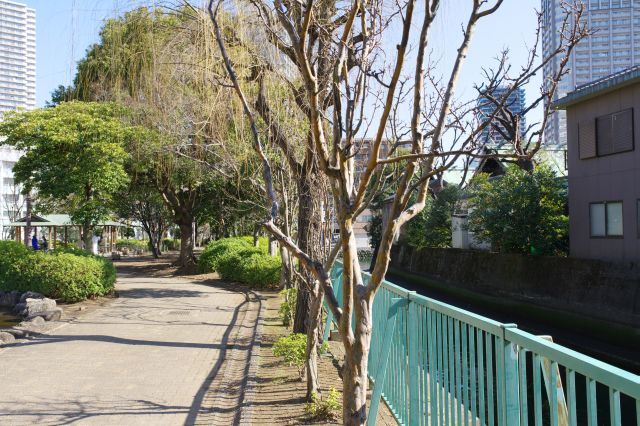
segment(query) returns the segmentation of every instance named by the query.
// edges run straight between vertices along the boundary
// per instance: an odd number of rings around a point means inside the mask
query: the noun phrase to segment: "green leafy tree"
[[[448,185],[439,192],[432,198],[430,198],[424,210],[418,215],[407,223],[406,228],[406,234],[407,242],[410,246],[418,249],[428,247],[450,247],[451,243],[451,220],[455,205],[459,198],[459,188],[454,185]]]
[[[567,194],[564,181],[558,178],[552,170],[547,167],[541,166],[530,172],[514,167],[509,168],[505,175],[499,178],[490,179],[486,176],[477,176],[471,183],[470,190],[472,211],[469,216],[469,228],[479,240],[490,243],[493,249],[501,252],[548,255],[565,255],[568,247],[568,218],[565,212]]]
[[[149,238],[152,254],[155,258],[159,258],[161,254],[162,239],[171,222],[171,215],[160,195],[153,184],[148,180],[146,175],[134,175],[129,185],[114,198],[114,209],[121,218],[134,220],[140,224],[142,228]]]
[[[85,244],[89,246],[94,226],[109,217],[111,210],[111,201],[114,194],[126,185],[129,179],[124,166],[129,156],[123,147],[128,141],[137,137],[140,130],[123,122],[124,110],[112,104],[102,103],[68,102],[53,107],[24,112],[6,112],[0,127],[0,135],[7,137],[2,143],[25,152],[13,169],[17,183],[23,184],[25,192],[35,188],[42,197],[56,200],[68,210],[74,222],[82,224]]]

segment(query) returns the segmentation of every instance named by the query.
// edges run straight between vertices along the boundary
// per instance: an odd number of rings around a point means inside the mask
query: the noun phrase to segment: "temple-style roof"
[[[32,214],[31,218],[31,227],[45,227],[54,226],[58,227],[73,226],[81,226],[81,224],[73,223],[70,216],[65,214],[39,215]],[[12,227],[26,227],[26,217],[23,217],[8,225]],[[96,226],[126,226],[125,224],[114,221],[104,221]]]

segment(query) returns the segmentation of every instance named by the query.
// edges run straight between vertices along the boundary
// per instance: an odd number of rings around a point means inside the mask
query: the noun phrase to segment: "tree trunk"
[[[345,425],[365,425],[367,420],[367,412],[366,407],[368,383],[368,357],[370,348],[371,336],[371,317],[370,304],[368,301],[360,299],[356,301],[356,325],[354,334],[355,338],[353,345],[346,350],[343,371],[343,417]]]
[[[314,206],[312,192],[312,186],[308,176],[304,176],[299,179],[298,186],[299,212],[298,217],[298,230],[297,239],[298,247],[304,252],[310,254],[313,258],[317,258],[319,243],[319,239],[315,237],[313,221],[314,221]],[[314,278],[308,271],[302,270],[300,272],[306,282],[299,284],[296,303],[296,310],[294,318],[293,333],[306,333],[309,325],[308,322],[311,302],[311,295],[308,289],[313,288]]]
[[[89,252],[93,252],[93,246],[92,242],[93,234],[93,228],[91,225],[85,224],[82,227],[82,240],[84,244],[85,248],[84,249]]]
[[[317,280],[314,285],[313,294],[311,302],[311,310],[309,313],[309,326],[307,330],[306,364],[307,384],[307,392],[306,396],[307,400],[311,400],[313,393],[319,394],[318,358],[322,313],[322,309],[323,293]]]
[[[194,253],[193,228],[193,222],[190,217],[186,217],[178,222],[181,234],[180,254],[178,259],[175,263],[176,266],[183,267],[195,265],[196,261]]]
[[[346,330],[341,330],[345,351],[345,361],[343,369],[343,417],[345,425],[366,425],[367,416],[366,408],[368,381],[368,357],[370,348],[372,324],[371,311],[373,296],[366,296],[357,255],[357,247],[352,227],[347,225],[342,237],[349,240],[343,246],[343,256],[345,272],[342,279],[349,280],[351,285],[347,286],[348,282],[343,282],[343,288],[353,287],[355,320],[354,335],[353,343],[348,341]],[[343,326],[350,327],[350,321],[343,321]]]
[[[319,388],[317,368],[317,356],[320,338],[319,331],[321,319],[322,299],[315,301],[315,295],[319,294],[315,278],[309,271],[302,269],[300,273],[304,282],[298,283],[298,287],[293,327],[293,333],[307,333],[307,346],[306,350],[308,355],[306,362],[307,380],[307,398],[310,399],[312,393],[319,393]],[[299,205],[297,243],[300,249],[315,259],[322,259],[320,212],[315,201],[320,199],[319,194],[322,189],[318,177],[317,170],[311,166],[304,168],[298,181],[298,199]]]
[[[253,236],[253,243],[254,247],[258,248],[259,246],[259,240],[260,236],[259,233],[261,226],[261,224],[256,224],[254,225]]]
[[[294,275],[292,270],[293,266],[291,261],[291,257],[287,249],[281,246],[280,250],[282,262],[280,285],[280,289],[286,289],[294,287]]]

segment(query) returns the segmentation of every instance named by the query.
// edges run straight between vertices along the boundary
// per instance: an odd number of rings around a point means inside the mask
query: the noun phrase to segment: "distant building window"
[[[579,153],[580,159],[584,159],[631,151],[634,149],[634,141],[633,108],[622,111],[598,117],[594,120],[587,120],[583,121],[578,124],[578,135]]]
[[[590,236],[599,238],[610,237],[623,237],[623,205],[621,201],[613,201],[611,202],[606,202],[590,203]]]

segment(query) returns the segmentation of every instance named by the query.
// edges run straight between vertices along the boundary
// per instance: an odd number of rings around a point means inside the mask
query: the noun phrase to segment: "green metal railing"
[[[368,424],[374,425],[381,396],[399,423],[405,425],[464,425],[515,426],[640,425],[640,377],[554,343],[547,339],[519,330],[515,324],[503,324],[404,289],[385,280],[376,296],[373,307],[373,331],[369,358],[370,376],[373,385]],[[342,265],[337,262],[331,274],[334,287],[341,301]],[[333,318],[329,312],[325,329],[325,340]],[[370,275],[363,273],[363,278],[366,282]]]

